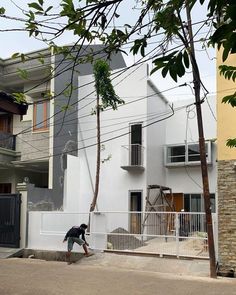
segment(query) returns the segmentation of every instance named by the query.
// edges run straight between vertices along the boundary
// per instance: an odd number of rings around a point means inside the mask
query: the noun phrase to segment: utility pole
[[[208,172],[206,156],[205,143],[203,127],[201,105],[202,102],[200,98],[200,90],[201,84],[200,75],[197,63],[195,57],[195,53],[193,37],[190,8],[189,5],[188,0],[186,0],[186,8],[187,20],[188,24],[187,25],[189,36],[189,50],[192,67],[193,73],[193,79],[195,99],[196,109],[197,115],[197,119],[199,138],[199,146],[200,154],[201,168],[203,188],[203,192],[205,209],[207,230],[208,244],[210,263],[210,278],[216,278],[217,276],[216,271],[216,267],[215,252],[213,231],[211,210],[210,195],[209,191]]]

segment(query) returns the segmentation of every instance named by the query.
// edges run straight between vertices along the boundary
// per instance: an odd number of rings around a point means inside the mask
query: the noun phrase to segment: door
[[[131,127],[130,133],[131,155],[130,159],[131,161],[131,165],[141,165],[142,163],[142,149],[141,151],[142,145],[142,124],[140,123],[138,124],[132,124]]]
[[[172,196],[170,194],[166,194],[166,196],[169,202],[174,208],[174,209],[176,212],[180,212],[183,208],[184,210],[184,198],[183,193],[173,193],[173,204],[172,201]]]
[[[19,194],[0,194],[0,247],[6,247],[19,248],[20,244],[20,209],[21,199]]]
[[[130,192],[130,212],[131,210],[130,217],[130,232],[133,234],[140,234],[141,232],[141,220],[142,202],[142,192],[140,191],[136,191],[134,192]],[[131,212],[133,211],[134,213]]]

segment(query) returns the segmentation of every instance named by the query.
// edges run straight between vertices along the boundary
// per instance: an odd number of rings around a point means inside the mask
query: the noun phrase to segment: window
[[[203,212],[205,211],[204,206],[204,200],[203,195],[199,194],[184,194],[184,208],[186,212]],[[212,213],[215,213],[215,194],[210,194],[211,209]]]
[[[190,143],[186,145],[178,145],[166,146],[165,151],[166,156],[165,157],[166,164],[167,166],[184,165],[188,164],[188,165],[196,163],[196,164],[200,164],[200,156],[199,147],[198,143]],[[211,164],[211,142],[206,142],[205,145],[206,151],[207,163]]]
[[[50,107],[49,101],[47,101],[40,103],[36,103],[34,104],[33,119],[33,129],[34,131],[39,130],[47,130],[49,126],[49,121],[50,111],[49,107]]]

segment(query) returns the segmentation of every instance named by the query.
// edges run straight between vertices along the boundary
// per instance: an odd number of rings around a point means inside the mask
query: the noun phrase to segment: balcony
[[[122,146],[121,149],[121,168],[128,171],[133,171],[144,170],[143,160],[144,156],[144,148],[142,145],[138,144],[131,144],[133,145]]]
[[[8,133],[0,131],[0,148],[8,149],[11,150],[15,150],[15,142],[16,136],[10,133]]]

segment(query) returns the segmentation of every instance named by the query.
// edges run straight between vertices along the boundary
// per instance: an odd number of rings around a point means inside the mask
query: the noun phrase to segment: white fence
[[[99,250],[107,250],[168,255],[192,257],[201,257],[208,258],[208,252],[206,228],[205,213],[167,212],[94,212],[90,214],[90,231],[88,238],[91,248]],[[29,248],[46,249],[58,249],[67,248],[61,242],[66,232],[71,226],[89,222],[89,213],[44,212],[29,212]],[[214,234],[217,233],[215,215],[213,221]],[[53,239],[56,245],[53,248]],[[217,245],[217,236],[215,241]],[[75,248],[76,251],[80,248]]]

